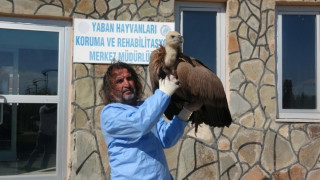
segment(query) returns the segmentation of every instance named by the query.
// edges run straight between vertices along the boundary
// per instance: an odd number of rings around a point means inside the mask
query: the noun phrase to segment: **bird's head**
[[[167,33],[166,38],[166,47],[171,47],[176,49],[177,48],[184,42],[183,36],[181,36],[179,32],[173,31],[171,31]]]

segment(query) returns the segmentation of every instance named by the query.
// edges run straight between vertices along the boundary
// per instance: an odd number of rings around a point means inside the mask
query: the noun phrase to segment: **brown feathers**
[[[200,101],[204,103],[200,110],[194,112],[190,120],[196,126],[196,131],[199,124],[204,123],[213,127],[222,127],[231,125],[232,119],[229,110],[227,101],[223,86],[219,78],[209,69],[198,60],[194,58],[185,55],[181,52],[180,47],[176,48],[176,57],[174,65],[168,68],[165,63],[166,54],[167,54],[166,48],[160,45],[160,47],[152,52],[149,65],[150,79],[153,91],[159,87],[158,83],[160,78],[164,78],[168,74],[173,74],[179,79],[180,87],[171,98],[170,104],[164,113],[168,119],[172,119],[174,115],[177,115],[183,107],[185,102],[191,102]],[[167,36],[166,43],[168,40]]]

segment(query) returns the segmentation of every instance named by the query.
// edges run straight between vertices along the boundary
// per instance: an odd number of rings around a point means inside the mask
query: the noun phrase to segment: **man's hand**
[[[185,103],[183,109],[179,112],[178,116],[181,120],[188,121],[191,116],[193,112],[198,110],[202,107],[203,103],[199,101],[194,101],[196,102],[189,103]]]
[[[159,89],[170,96],[173,95],[175,91],[179,88],[179,83],[178,79],[174,76],[172,75],[168,75],[170,76],[166,76],[165,79],[160,79],[159,82]]]

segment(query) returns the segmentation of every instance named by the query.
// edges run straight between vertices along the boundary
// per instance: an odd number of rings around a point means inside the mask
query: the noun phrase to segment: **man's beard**
[[[133,100],[134,102],[136,98],[136,94],[134,89],[133,92],[133,94],[127,95],[126,96],[122,93],[121,99],[123,104],[132,104]]]
[[[132,104],[136,102],[134,102],[136,99],[136,90],[133,88],[128,88],[126,89],[122,90],[124,91],[119,92],[118,96],[114,96],[114,99],[118,102],[125,104]],[[127,91],[133,92],[131,94],[127,95],[124,93]]]

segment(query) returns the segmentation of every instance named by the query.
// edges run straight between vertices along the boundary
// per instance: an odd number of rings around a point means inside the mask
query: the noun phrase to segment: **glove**
[[[191,116],[193,112],[193,111],[197,111],[198,110],[202,107],[203,103],[199,101],[194,101],[196,102],[189,103],[185,103],[185,104],[183,108],[179,113],[178,115],[179,119],[186,121],[188,121]]]
[[[174,93],[179,87],[179,83],[178,79],[177,79],[172,75],[168,76],[166,76],[165,79],[160,79],[159,82],[159,89],[170,96],[174,94]]]
[[[190,111],[184,107],[183,108],[180,112],[179,111],[178,118],[185,121],[188,121],[191,116],[193,112],[194,111]]]

